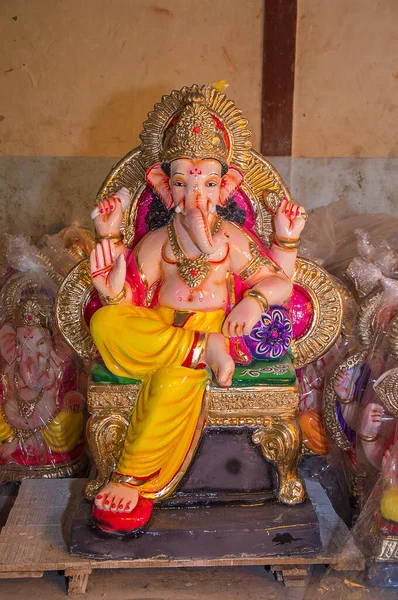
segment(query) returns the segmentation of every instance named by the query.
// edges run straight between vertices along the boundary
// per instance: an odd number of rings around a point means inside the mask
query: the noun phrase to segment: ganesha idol
[[[1,378],[0,399],[0,480],[18,480],[28,477],[62,477],[76,475],[82,472],[86,463],[82,439],[84,398],[78,389],[78,373],[73,358],[73,352],[55,332],[53,325],[53,305],[49,297],[39,292],[38,285],[31,281],[27,288],[24,284],[25,275],[16,272],[6,283],[2,291],[2,299],[6,299],[5,321],[0,328]]]
[[[121,533],[139,530],[149,521],[154,504],[181,490],[200,454],[197,447],[210,429],[231,428],[237,435],[242,428],[251,432],[251,450],[276,463],[278,479],[277,495],[281,502],[295,504],[305,501],[305,488],[296,471],[302,443],[297,417],[299,400],[292,353],[293,340],[296,366],[316,360],[334,343],[341,325],[341,300],[328,274],[311,262],[296,258],[307,215],[304,208],[294,203],[278,174],[262,157],[251,150],[247,123],[231,100],[211,86],[192,86],[163,97],[144,125],[141,146],[127,155],[114,169],[103,186],[92,214],[98,242],[89,259],[71,271],[61,288],[57,305],[58,325],[71,345],[83,356],[96,355],[89,392],[90,419],[87,434],[99,476],[86,487],[86,497],[94,499],[93,518],[103,531]]]

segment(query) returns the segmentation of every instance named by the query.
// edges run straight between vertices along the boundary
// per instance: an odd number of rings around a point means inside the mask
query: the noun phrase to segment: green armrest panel
[[[248,365],[237,365],[232,380],[232,387],[268,386],[291,386],[296,384],[296,374],[292,362],[292,355],[288,353],[280,359],[274,360],[265,360],[255,359]]]
[[[262,386],[266,385],[271,386],[291,386],[296,384],[296,376],[292,361],[292,356],[288,353],[279,360],[262,360],[256,359],[249,365],[237,365],[232,380],[232,387],[241,387]],[[96,383],[121,384],[123,385],[140,383],[140,380],[123,377],[119,377],[110,372],[102,361],[94,360],[91,372],[91,380]]]
[[[130,385],[133,384],[141,383],[141,380],[133,379],[125,377],[120,377],[116,375],[109,371],[103,362],[99,360],[94,360],[92,365],[91,376],[92,381],[96,383],[102,383]]]

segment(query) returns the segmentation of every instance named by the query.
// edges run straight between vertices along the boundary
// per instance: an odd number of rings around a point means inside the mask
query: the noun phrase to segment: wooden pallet
[[[68,580],[68,596],[78,595],[85,592],[89,576],[94,569],[178,567],[206,567],[262,565],[271,568],[277,579],[290,586],[301,587],[305,585],[305,579],[310,566],[320,564],[329,565],[338,570],[362,570],[364,566],[364,558],[354,545],[344,551],[344,561],[341,557],[341,546],[348,534],[347,528],[334,511],[320,485],[313,482],[306,482],[310,496],[317,495],[316,509],[320,520],[323,547],[328,550],[320,554],[283,556],[243,557],[234,558],[169,560],[163,559],[110,560],[98,561],[73,556],[68,553],[66,543],[71,519],[81,498],[85,479],[61,479],[59,480],[25,480],[21,485],[16,501],[0,534],[0,578],[14,578],[41,577],[45,571],[62,571]]]

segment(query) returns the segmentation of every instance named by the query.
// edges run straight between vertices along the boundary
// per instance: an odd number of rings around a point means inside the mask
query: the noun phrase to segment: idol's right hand
[[[125,284],[126,276],[126,262],[123,252],[115,259],[115,246],[112,240],[104,239],[91,251],[90,258],[90,268],[92,280],[95,287],[100,294],[112,298],[117,297],[122,291]]]

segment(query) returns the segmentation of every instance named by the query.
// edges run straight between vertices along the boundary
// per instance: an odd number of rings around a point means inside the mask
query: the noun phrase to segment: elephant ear
[[[240,170],[233,166],[230,166],[227,173],[223,176],[221,181],[220,196],[220,205],[225,206],[234,193],[239,187],[243,180],[243,175]]]
[[[169,182],[169,178],[163,170],[159,162],[148,169],[146,173],[146,180],[149,185],[155,190],[162,200],[168,210],[172,207],[173,201]]]
[[[9,324],[4,324],[0,330],[0,352],[5,361],[9,364],[11,364],[15,361],[16,357],[16,332],[13,327]]]
[[[63,341],[59,335],[54,335],[52,341],[52,348],[50,352],[51,357],[58,368],[62,364],[68,360],[73,353],[72,349]]]

